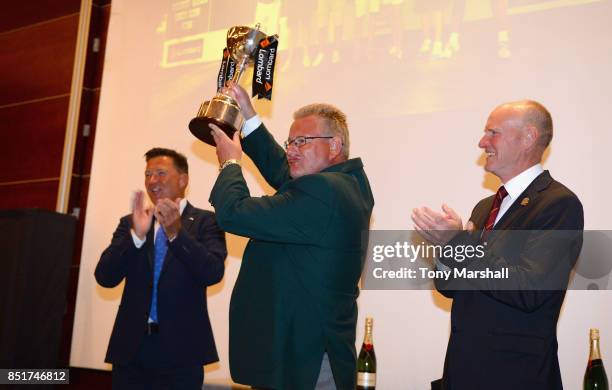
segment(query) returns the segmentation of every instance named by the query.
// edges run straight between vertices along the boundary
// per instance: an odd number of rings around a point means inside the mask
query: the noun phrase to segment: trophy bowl
[[[240,130],[245,121],[240,111],[238,103],[230,96],[220,91],[209,101],[202,103],[196,117],[191,120],[189,124],[189,128],[192,134],[200,140],[212,146],[216,146],[215,142],[211,134],[211,130],[209,124],[214,123],[232,139],[235,132]],[[257,28],[252,28],[244,26],[236,26],[229,29],[227,35],[227,47],[233,60],[237,63],[232,80],[237,84],[244,71],[254,60],[259,42],[267,36]]]
[[[251,64],[254,58],[255,53],[259,43],[266,35],[260,31],[258,25],[256,28],[252,28],[245,26],[236,26],[229,29],[227,35],[227,46],[233,59],[239,64],[243,58],[247,58]]]

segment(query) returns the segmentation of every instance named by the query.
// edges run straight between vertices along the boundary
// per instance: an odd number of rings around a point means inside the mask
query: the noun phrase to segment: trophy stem
[[[249,58],[245,56],[245,58],[244,56],[239,64],[237,64],[237,68],[232,78],[232,81],[237,84],[238,84],[240,77],[241,77],[243,72],[246,67]]]

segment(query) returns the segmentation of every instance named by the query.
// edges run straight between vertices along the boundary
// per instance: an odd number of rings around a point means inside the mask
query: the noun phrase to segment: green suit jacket
[[[358,283],[364,262],[369,222],[374,202],[370,187],[360,159],[354,159],[329,167],[321,172],[304,176],[294,180],[290,177],[285,153],[263,125],[242,140],[244,150],[251,158],[269,184],[277,190],[276,194],[257,198],[251,197],[239,165],[231,165],[222,170],[212,191],[210,200],[216,211],[217,222],[225,231],[250,238],[232,295],[230,306],[230,369],[234,381],[259,387],[297,390],[314,388],[324,352],[328,353],[337,389],[354,389],[356,372],[355,333],[357,310]]]

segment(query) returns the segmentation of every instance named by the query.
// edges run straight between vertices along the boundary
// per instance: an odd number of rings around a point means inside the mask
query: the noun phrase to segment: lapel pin
[[[526,197],[522,199],[520,204],[523,206],[527,206],[529,203],[529,199],[530,198]]]
[[[194,221],[194,218],[192,217],[187,218],[192,221]]]

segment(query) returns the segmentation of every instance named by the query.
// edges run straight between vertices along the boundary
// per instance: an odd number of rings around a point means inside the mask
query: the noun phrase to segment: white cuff
[[[262,124],[262,122],[258,115],[257,114],[245,121],[243,125],[242,130],[243,137],[247,137],[250,134]]]
[[[131,233],[134,244],[137,248],[141,248],[144,244],[146,241],[146,235],[144,239],[145,240],[141,240],[136,234],[133,229],[131,229]]]

